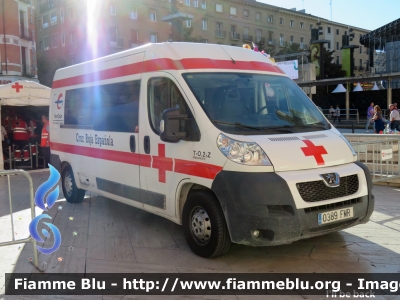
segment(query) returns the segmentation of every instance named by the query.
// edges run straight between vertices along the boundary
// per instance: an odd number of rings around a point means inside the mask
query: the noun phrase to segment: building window
[[[157,33],[151,33],[150,40],[151,43],[157,43]]]
[[[300,37],[300,48],[303,49],[304,47],[304,37]]]
[[[156,22],[156,10],[150,10],[150,21],[155,22]]]
[[[58,34],[55,34],[51,36],[51,44],[52,48],[58,48],[59,46],[59,38]]]
[[[256,13],[256,20],[259,21],[261,20],[261,13],[257,12]]]
[[[331,27],[327,27],[327,33],[330,34],[331,32]]]
[[[292,34],[290,37],[290,44],[291,46],[294,42],[294,37]]]
[[[222,33],[223,29],[223,25],[224,24],[217,22],[216,30],[220,33]]]
[[[314,29],[313,28],[313,24],[310,24],[310,30]]]
[[[336,56],[336,64],[339,65],[339,56]]]
[[[44,15],[42,18],[42,26],[43,30],[44,28],[48,28],[49,26],[49,15]]]
[[[237,12],[236,7],[230,7],[230,15],[232,15],[236,16],[237,14]]]
[[[206,9],[206,0],[200,0],[201,2],[201,7],[202,9]]]
[[[339,29],[336,29],[336,35],[339,35]]]
[[[137,7],[132,7],[130,13],[130,18],[132,19],[136,19],[138,18],[137,13]]]
[[[61,45],[64,46],[65,46],[65,33],[61,33]]]
[[[193,0],[193,5],[194,7],[198,7],[198,0]]]
[[[284,18],[280,17],[279,25],[280,23],[280,25],[284,25]]]
[[[289,24],[291,28],[292,27],[294,26],[294,20],[290,20]]]
[[[244,18],[248,18],[249,16],[249,10],[243,10],[243,16]]]
[[[327,48],[330,49],[331,49],[331,42],[328,42]]]
[[[110,42],[114,42],[115,43],[117,42],[118,32],[117,27],[113,26],[114,27],[110,27],[109,34],[109,38]]]
[[[115,3],[111,3],[109,7],[109,11],[110,15],[114,15],[118,14],[116,12],[116,5]]]
[[[191,5],[190,0],[186,0],[185,2],[186,6],[190,6]]]
[[[256,31],[256,42],[260,42],[262,37],[262,30],[258,29]]]
[[[64,10],[62,7],[60,10],[60,22],[63,23],[64,23]]]
[[[304,29],[304,22],[300,22],[300,28],[303,29]]]
[[[347,31],[346,32],[345,30],[344,35],[347,35]]]
[[[360,46],[359,49],[359,53],[362,54],[362,46]]]
[[[192,25],[192,21],[193,20],[189,19],[185,21],[185,26],[186,28],[190,28]]]
[[[43,39],[43,50],[46,51],[50,49],[50,45],[51,39],[50,41],[50,36],[45,36]]]
[[[362,63],[362,59],[359,59],[359,66],[362,67],[363,66]]]
[[[284,34],[280,34],[279,40],[280,46],[284,46]]]
[[[57,23],[57,16],[55,11],[53,11],[52,13],[51,11],[50,18],[51,18],[50,21],[51,25],[56,25]]]
[[[76,33],[72,32],[70,34],[70,43],[73,44],[75,43],[75,34]]]
[[[73,9],[71,6],[68,10],[69,18],[71,20],[73,20]]]
[[[222,4],[216,4],[216,12],[223,13],[223,8]]]
[[[339,42],[336,42],[336,50],[339,50],[340,47]]]
[[[271,16],[268,16],[267,20],[269,23],[273,23],[273,15],[269,15]]]
[[[208,28],[208,23],[207,19],[202,19],[202,30],[207,30]]]

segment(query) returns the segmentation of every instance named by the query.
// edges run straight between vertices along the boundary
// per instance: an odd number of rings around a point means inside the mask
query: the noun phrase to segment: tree
[[[200,35],[198,35],[195,37],[191,37],[191,35],[193,31],[193,27],[185,27],[187,28],[183,28],[183,41],[187,42],[200,43],[205,43],[206,41],[207,40]]]
[[[37,59],[38,77],[40,84],[50,87],[52,86],[52,84],[55,72],[59,69],[67,66],[65,59],[61,58],[50,58],[46,57],[43,53],[37,53]]]
[[[276,56],[281,55],[291,54],[295,53],[304,52],[301,48],[300,50],[300,44],[296,43],[293,43],[288,46],[286,46],[286,47],[275,54]]]
[[[340,66],[334,63],[334,59],[333,55],[335,51],[330,51],[328,50],[324,47],[322,47],[324,55],[324,62],[323,60],[324,68],[324,78],[319,79],[336,78],[345,77],[346,75],[346,71],[342,70]],[[308,58],[311,62],[311,58],[309,54]]]

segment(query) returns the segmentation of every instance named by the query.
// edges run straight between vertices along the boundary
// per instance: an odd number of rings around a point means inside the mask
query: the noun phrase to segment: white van
[[[218,256],[226,252],[232,242],[255,246],[287,244],[297,240],[324,234],[368,222],[374,207],[374,197],[371,193],[372,184],[368,169],[357,160],[356,154],[344,137],[334,128],[302,90],[273,63],[260,53],[237,47],[206,44],[182,43],[161,43],[142,46],[95,60],[58,70],[54,78],[50,111],[51,163],[62,173],[62,186],[67,202],[81,203],[87,190],[161,216],[182,225],[187,242],[195,253],[204,257]]]

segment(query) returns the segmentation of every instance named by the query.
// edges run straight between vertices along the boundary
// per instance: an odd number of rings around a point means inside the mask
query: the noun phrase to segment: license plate
[[[326,224],[329,223],[342,220],[351,218],[354,216],[353,211],[353,207],[347,207],[349,208],[344,208],[336,210],[318,214],[318,225]]]

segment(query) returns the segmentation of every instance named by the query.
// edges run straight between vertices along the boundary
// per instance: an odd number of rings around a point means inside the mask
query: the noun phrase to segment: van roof
[[[170,70],[200,70],[204,71],[217,69],[222,70],[249,71],[266,72],[280,74],[286,74],[268,58],[260,53],[240,47],[229,46],[214,44],[184,43],[178,42],[168,43],[158,43],[145,45],[72,66],[57,70],[53,83],[53,88],[58,88],[93,82],[103,80],[148,72]]]

